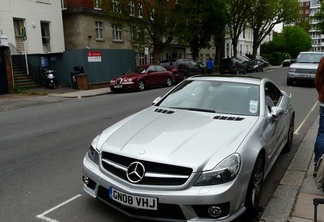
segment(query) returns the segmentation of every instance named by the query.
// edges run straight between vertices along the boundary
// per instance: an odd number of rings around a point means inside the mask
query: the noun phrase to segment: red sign
[[[101,62],[101,52],[95,51],[89,51],[88,54],[88,62]]]

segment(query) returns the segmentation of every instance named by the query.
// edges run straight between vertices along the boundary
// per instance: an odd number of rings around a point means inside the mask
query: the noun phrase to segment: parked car
[[[241,73],[246,74],[246,68],[243,63],[243,61],[237,58],[223,58],[222,60],[221,58],[220,69],[220,73],[223,74],[237,74]]]
[[[257,209],[262,191],[263,182],[282,151],[289,151],[292,147],[295,111],[290,103],[291,97],[285,92],[280,90],[272,80],[243,76],[206,76],[202,75],[189,78],[180,83],[165,95],[153,101],[153,105],[132,115],[101,132],[91,143],[89,150],[83,160],[83,190],[92,197],[97,198],[126,215],[143,220],[178,221],[232,221],[239,216],[247,209],[252,211]]]
[[[292,63],[291,59],[285,59],[284,61],[283,59],[282,66],[284,67],[288,66],[289,67]]]
[[[324,56],[324,52],[313,52],[309,51],[307,52],[300,52],[297,58],[296,57],[296,62],[293,63],[289,66],[287,74],[287,84],[288,86],[292,86],[295,82],[300,82],[304,81],[313,82],[315,77],[316,72],[320,59]]]
[[[146,88],[160,86],[171,86],[175,80],[173,72],[168,71],[163,67],[159,65],[144,65],[142,66],[137,66],[132,68],[127,72],[124,75],[113,78],[110,82],[110,87],[111,91],[115,92],[120,91],[141,91]]]
[[[269,61],[268,63],[267,59],[263,58],[257,58],[259,59],[255,59],[260,61],[263,62],[264,66],[264,67],[269,66]]]
[[[259,71],[263,72],[264,64],[262,61],[258,60],[251,60],[246,63],[246,68],[247,72],[259,72]]]
[[[204,74],[204,70],[200,64],[199,64],[195,61],[191,59],[173,59],[169,60],[162,60],[159,64],[167,69],[167,70],[172,72],[175,76],[175,80],[178,82],[183,80],[194,75],[203,74]]]

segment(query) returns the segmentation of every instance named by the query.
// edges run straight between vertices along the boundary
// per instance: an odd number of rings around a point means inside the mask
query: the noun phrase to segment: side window
[[[165,71],[166,69],[164,67],[160,66],[156,66],[158,72],[159,71]]]
[[[265,95],[266,103],[268,107],[277,106],[278,103],[282,95],[279,89],[273,84],[269,82],[265,84]]]
[[[151,71],[156,72],[157,71],[156,66],[150,66],[148,69],[148,71]]]

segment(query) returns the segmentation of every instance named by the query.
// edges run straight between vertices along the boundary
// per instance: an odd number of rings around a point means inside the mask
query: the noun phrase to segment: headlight
[[[132,79],[131,78],[127,78],[122,81],[126,83],[128,82],[132,82]]]
[[[110,84],[114,84],[115,82],[115,80],[111,80],[110,83]]]
[[[288,71],[289,72],[295,73],[296,71],[296,69],[294,68],[289,68]]]
[[[89,149],[88,154],[89,159],[95,163],[95,164],[99,165],[99,150],[97,148],[97,144],[100,137],[100,135],[99,135],[97,136],[96,136],[94,140],[92,142]]]
[[[219,184],[226,183],[235,179],[241,167],[241,159],[240,155],[236,153],[226,158],[212,170],[210,171],[203,172],[195,183],[194,186],[200,186],[215,185]]]
[[[48,77],[50,79],[54,79],[54,75],[52,74],[48,74],[47,78]]]

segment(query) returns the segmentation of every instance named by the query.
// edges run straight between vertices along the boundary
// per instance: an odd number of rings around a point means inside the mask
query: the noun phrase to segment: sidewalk
[[[314,144],[316,137],[318,128],[319,116],[315,121],[313,125],[309,130],[297,151],[292,162],[290,164],[274,194],[268,205],[262,215],[260,221],[273,222],[285,222],[289,221],[294,222],[307,222],[314,221],[314,211],[313,198],[324,198],[324,194],[322,189],[318,189],[314,181],[313,170],[314,165],[313,162],[314,157],[313,154]],[[324,205],[317,205],[317,221],[324,221]]]
[[[283,177],[273,196],[261,217],[260,221],[267,222],[309,222],[314,221],[314,211],[313,198],[324,198],[324,194],[322,189],[317,189],[313,175],[313,149],[318,127],[319,117],[315,121],[313,125],[308,131]],[[33,88],[33,92],[46,92],[48,97],[75,98],[79,98],[103,95],[111,92],[109,88],[104,88],[88,90],[79,90],[68,88],[47,89],[45,88]],[[317,221],[324,222],[324,205],[318,205],[317,210]],[[0,95],[0,101],[1,103],[1,98],[10,97],[10,95]]]

